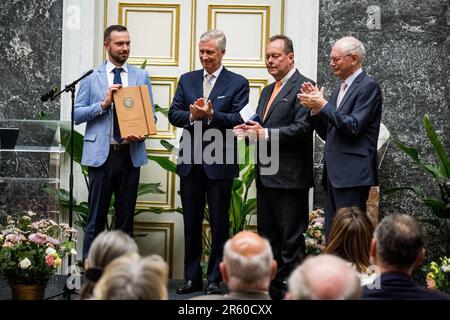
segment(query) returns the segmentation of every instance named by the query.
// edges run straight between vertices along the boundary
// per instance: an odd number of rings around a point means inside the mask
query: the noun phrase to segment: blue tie
[[[114,105],[113,116],[114,120],[113,129],[113,134],[114,140],[115,140],[119,143],[122,141],[120,133],[120,130],[117,117],[116,110],[115,106]],[[114,73],[114,77],[113,84],[122,84],[121,76],[120,75],[123,70],[121,67],[117,67],[112,70]]]

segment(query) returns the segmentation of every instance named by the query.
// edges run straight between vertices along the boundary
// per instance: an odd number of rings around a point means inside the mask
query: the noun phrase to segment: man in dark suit
[[[270,244],[267,240],[255,233],[250,231],[241,231],[226,242],[224,247],[223,260],[220,265],[220,268],[223,280],[227,285],[229,293],[225,295],[205,295],[194,298],[193,300],[270,300],[269,289],[271,281],[276,275],[277,264],[274,259]]]
[[[252,121],[234,128],[234,132],[238,137],[244,135],[259,140],[259,149],[264,148],[263,144],[269,144],[268,148],[271,153],[272,161],[278,162],[278,172],[269,172],[266,159],[258,155],[258,160],[256,174],[257,198],[257,223],[258,233],[269,240],[278,266],[277,277],[272,281],[270,292],[273,299],[281,299],[286,288],[286,279],[294,268],[299,264],[306,254],[305,240],[303,235],[308,225],[308,190],[313,185],[312,134],[313,130],[307,118],[309,111],[300,104],[296,94],[303,83],[311,80],[303,76],[294,68],[294,56],[292,40],[284,35],[272,36],[266,48],[266,65],[269,73],[275,78],[276,82],[264,88],[261,94],[256,112],[262,120],[262,124]],[[279,156],[275,155],[278,148]]]
[[[321,90],[309,83],[303,84],[299,98],[303,105],[311,110],[311,122],[321,138],[326,141],[324,153],[324,167],[325,207],[325,230],[328,237],[330,231],[333,218],[338,208],[356,206],[362,208],[365,212],[367,199],[370,187],[378,184],[377,161],[377,143],[382,112],[382,97],[379,85],[362,70],[362,63],[365,56],[365,49],[362,43],[354,37],[344,37],[336,42],[332,49],[330,57],[330,65],[334,74],[343,81],[340,86],[333,93],[330,100],[326,101]]]
[[[239,112],[249,101],[249,84],[245,78],[224,68],[221,61],[225,52],[226,40],[223,32],[212,30],[201,35],[199,46],[199,55],[203,69],[187,73],[181,76],[176,93],[169,111],[169,121],[173,125],[184,129],[180,144],[180,151],[176,173],[180,176],[180,192],[183,209],[185,244],[185,284],[177,289],[177,293],[182,294],[202,290],[202,270],[200,264],[202,253],[202,225],[206,200],[208,204],[212,241],[207,274],[208,283],[205,290],[207,294],[220,292],[220,276],[219,265],[222,259],[223,246],[229,236],[229,211],[233,179],[240,174],[235,155],[236,151],[234,139],[226,139],[227,143],[219,144],[225,140],[226,129],[230,129],[242,122]],[[212,143],[205,137],[210,134],[216,138]],[[213,144],[217,147],[210,154],[206,154]]]
[[[378,266],[381,274],[372,284],[363,287],[363,299],[370,300],[415,300],[419,299],[424,300],[447,300],[450,298],[444,294],[437,291],[429,290],[416,284],[412,278],[412,271],[421,264],[425,257],[425,233],[423,228],[412,216],[406,215],[390,215],[382,220],[375,230],[373,239],[371,245],[370,254],[372,262]]]
[[[139,183],[140,167],[148,163],[145,142],[145,137],[132,135],[126,137],[121,136],[114,108],[113,97],[113,92],[127,86],[148,85],[151,100],[153,101],[151,86],[148,73],[141,69],[130,65],[126,62],[130,52],[130,37],[126,27],[119,25],[111,25],[104,31],[104,48],[108,53],[108,60],[96,68],[92,74],[80,82],[80,87],[76,98],[74,114],[76,124],[86,123],[86,127],[83,147],[82,164],[88,166],[89,182],[89,211],[83,247],[83,260],[86,260],[92,241],[104,229],[113,192],[115,196],[115,227],[131,235],[133,230],[134,213]]]

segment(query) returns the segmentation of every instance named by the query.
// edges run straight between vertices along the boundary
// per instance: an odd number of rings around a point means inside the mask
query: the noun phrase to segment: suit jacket
[[[231,131],[229,133],[230,137],[227,144],[225,137],[226,129],[231,129],[242,122],[239,112],[248,103],[249,97],[249,85],[247,80],[242,76],[223,68],[217,79],[209,96],[213,107],[213,115],[212,120],[209,125],[206,119],[202,119],[202,137],[207,129],[218,129],[223,140],[223,155],[222,164],[217,163],[209,164],[202,162],[205,173],[211,179],[231,179],[238,176],[239,170],[236,159],[236,143]],[[183,162],[177,164],[177,174],[184,176],[188,175],[194,163],[194,143],[196,139],[201,146],[202,152],[211,143],[200,141],[202,138],[198,134],[194,135],[194,125],[190,125],[189,114],[189,106],[194,103],[197,99],[203,97],[203,69],[194,71],[182,75],[179,81],[176,93],[169,111],[169,120],[171,124],[177,127],[184,128],[182,137],[180,141],[180,159],[183,159],[183,154],[187,148],[190,148],[190,163]],[[226,164],[226,154],[233,152],[234,164]],[[187,135],[193,139],[186,139]]]
[[[109,89],[108,79],[106,72],[106,62],[96,68],[92,74],[81,81],[75,104],[74,116],[75,124],[87,123],[85,132],[82,159],[82,164],[87,166],[98,167],[102,165],[106,160],[109,153],[111,124],[113,117],[111,107],[103,111],[101,104]],[[147,72],[143,70],[128,64],[128,86],[147,85],[149,89],[154,115],[155,113],[151,86]],[[130,153],[134,168],[148,163],[145,142],[130,142]]]
[[[314,83],[313,81],[303,76],[296,70],[294,74],[287,81],[272,103],[265,120],[263,118],[264,112],[274,87],[274,83],[264,88],[261,94],[256,111],[263,120],[263,127],[268,128],[270,140],[279,144],[279,169],[277,173],[272,175],[261,175],[261,169],[264,165],[258,161],[257,168],[257,182],[264,186],[274,188],[291,189],[310,188],[313,184],[313,141],[312,137],[313,130],[308,118],[309,110],[301,105],[297,95],[303,82],[307,81]]]
[[[363,292],[362,299],[367,300],[449,300],[448,296],[440,292],[432,290],[429,290],[415,283],[410,276],[404,273],[392,272],[381,273],[381,279],[375,281],[375,283],[380,283],[380,289],[374,288],[370,289],[366,286],[363,287]]]
[[[311,117],[312,122],[320,137],[326,141],[324,157],[326,173],[331,184],[336,188],[378,185],[377,158],[377,143],[382,112],[382,99],[380,87],[373,79],[362,72],[356,78],[346,92],[337,111],[336,104],[339,88],[335,90],[327,104],[322,109],[319,114]]]

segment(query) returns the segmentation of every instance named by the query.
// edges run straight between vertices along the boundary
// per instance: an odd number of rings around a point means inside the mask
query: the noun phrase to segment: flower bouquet
[[[324,252],[325,246],[324,216],[323,210],[319,209],[309,212],[309,223],[308,228],[305,234],[306,252],[309,255],[318,255]]]
[[[62,259],[68,254],[76,254],[74,241],[70,240],[72,235],[77,231],[65,224],[59,224],[52,220],[48,219],[42,219],[33,223],[32,218],[36,214],[30,211],[15,222],[10,216],[7,217],[6,226],[0,226],[0,273],[10,284],[38,285],[45,286],[51,276],[56,273],[57,268],[62,264]]]
[[[423,268],[427,272],[426,279],[427,287],[431,289],[436,289],[442,292],[449,294],[450,292],[450,258],[444,257],[440,259],[439,263],[433,261]]]

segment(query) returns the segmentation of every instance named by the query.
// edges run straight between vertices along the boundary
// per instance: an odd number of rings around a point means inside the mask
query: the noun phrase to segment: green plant
[[[450,293],[450,258],[444,257],[439,259],[441,260],[437,263],[433,261],[423,268],[426,273],[426,283],[428,288],[432,289],[436,289],[442,292]]]
[[[48,219],[43,219],[33,223],[32,218],[36,214],[30,211],[15,221],[9,216],[7,218],[6,227],[0,229],[0,272],[7,280],[11,284],[28,284],[45,285],[61,264],[64,257],[69,254],[77,255],[74,249],[74,242],[69,240],[71,235],[77,232],[66,224],[59,224],[52,220]]]
[[[420,158],[420,155],[417,149],[406,145],[397,139],[393,140],[398,149],[402,151],[409,156],[414,167],[419,168],[431,175],[436,184],[440,197],[437,197],[432,194],[433,190],[426,192],[417,186],[403,186],[390,189],[388,193],[404,190],[409,190],[416,194],[425,206],[431,209],[434,217],[424,220],[438,227],[442,225],[445,231],[446,241],[447,247],[449,244],[450,236],[449,232],[450,224],[450,160],[430,120],[429,116],[426,113],[423,118],[423,123],[426,134],[435,152],[438,162],[437,164],[424,164]]]

